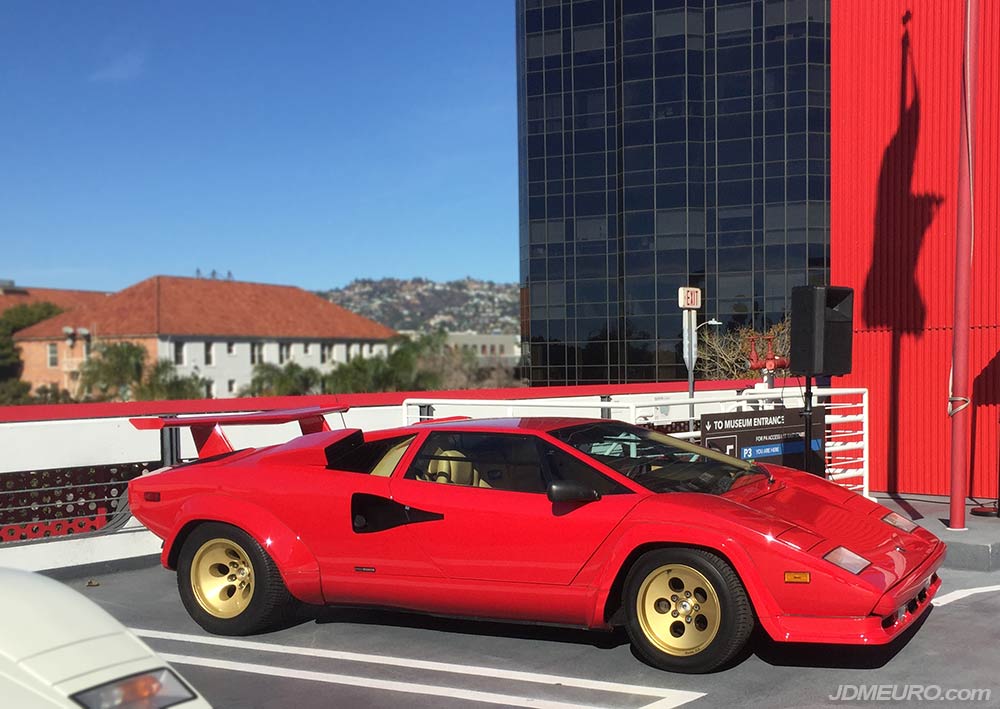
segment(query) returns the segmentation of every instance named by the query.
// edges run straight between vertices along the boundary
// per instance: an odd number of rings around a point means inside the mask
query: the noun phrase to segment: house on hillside
[[[87,303],[18,332],[15,336],[24,364],[22,379],[33,386],[55,385],[77,393],[80,367],[96,343],[130,341],[146,347],[149,362],[169,358],[182,376],[194,373],[208,381],[206,396],[228,398],[250,383],[254,364],[267,362],[281,365],[293,361],[304,367],[315,367],[324,373],[353,358],[385,355],[395,331],[297,287],[212,279],[154,276],[95,303]]]

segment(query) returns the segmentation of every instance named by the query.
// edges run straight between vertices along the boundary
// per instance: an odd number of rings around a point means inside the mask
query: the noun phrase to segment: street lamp
[[[688,369],[688,391],[690,403],[689,404],[689,432],[694,432],[694,403],[693,401],[695,390],[694,378],[695,366],[697,358],[697,331],[705,326],[720,326],[724,323],[714,318],[690,328],[690,335],[685,331],[685,363]],[[687,327],[684,330],[689,330],[689,324],[687,318],[684,323]],[[693,317],[694,311],[687,311],[685,313],[690,312]]]

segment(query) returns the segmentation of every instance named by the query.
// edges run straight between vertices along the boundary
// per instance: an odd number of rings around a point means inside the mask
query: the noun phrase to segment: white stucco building
[[[131,341],[146,347],[149,363],[163,358],[173,361],[180,375],[195,373],[209,381],[207,395],[218,398],[233,397],[251,381],[254,364],[266,362],[281,366],[290,361],[325,372],[353,358],[385,355],[395,331],[296,287],[210,279],[155,276],[108,297],[95,304],[87,303],[18,332],[16,338],[25,365],[22,378],[34,387],[54,384],[76,394],[80,365],[88,356],[93,343]]]

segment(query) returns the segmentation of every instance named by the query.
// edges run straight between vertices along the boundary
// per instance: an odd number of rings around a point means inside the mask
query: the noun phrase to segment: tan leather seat
[[[477,486],[479,482],[479,477],[472,464],[461,451],[454,450],[441,450],[436,452],[428,467],[428,477],[437,482],[468,486]]]
[[[431,480],[437,482],[457,485],[490,488],[491,484],[486,481],[468,458],[459,450],[438,450],[429,462],[427,477]]]

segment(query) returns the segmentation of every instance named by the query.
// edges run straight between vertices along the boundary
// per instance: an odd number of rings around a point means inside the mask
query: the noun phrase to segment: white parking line
[[[593,709],[594,705],[586,705],[535,699],[502,694],[396,681],[381,680],[357,676],[324,673],[194,656],[160,653],[161,657],[171,663],[190,665],[279,677],[353,686],[366,688],[450,698],[519,707],[537,707],[543,709]]]
[[[492,667],[465,665],[325,649],[273,644],[255,641],[192,635],[146,629],[130,628],[140,637],[281,654],[417,669],[446,673],[583,689],[657,698],[644,709],[671,709],[702,697],[705,693],[511,670],[504,670]],[[311,672],[182,655],[160,654],[169,661],[296,678],[421,694],[431,694],[484,702],[536,707],[559,707],[582,706],[536,699],[445,687],[380,680],[354,676]]]
[[[931,602],[935,606],[943,606],[955,601],[963,599],[970,596],[985,593],[1000,591],[1000,585],[980,587],[966,589],[960,589],[937,597]]]

